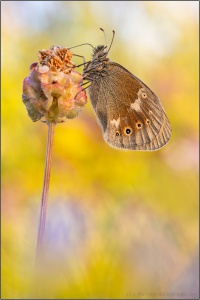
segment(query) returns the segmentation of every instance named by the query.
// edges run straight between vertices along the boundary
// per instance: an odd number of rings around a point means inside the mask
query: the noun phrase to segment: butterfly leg
[[[74,54],[72,55],[75,56],[82,58],[84,62],[82,62],[84,63],[77,66],[75,67],[78,67],[82,65],[85,65],[86,64],[85,59],[85,57],[80,55]]]
[[[85,62],[75,67],[79,67],[83,65],[84,65],[84,69],[88,68],[88,65],[92,64],[91,63],[91,61],[87,61],[89,62]],[[85,65],[86,65],[86,66],[85,67]]]
[[[90,86],[88,84],[88,86],[84,88],[76,94],[75,98],[76,100],[77,95],[81,92],[85,90]],[[84,83],[80,86],[82,86],[86,84],[90,83],[90,81]]]

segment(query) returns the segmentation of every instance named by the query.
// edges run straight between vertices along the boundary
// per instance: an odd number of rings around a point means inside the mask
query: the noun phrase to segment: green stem
[[[49,122],[48,125],[48,134],[46,150],[46,156],[45,169],[43,185],[42,197],[41,202],[41,206],[39,224],[38,233],[37,244],[36,261],[38,262],[40,255],[41,255],[43,246],[45,229],[46,217],[47,206],[48,200],[48,195],[50,178],[51,164],[52,153],[53,143],[54,133],[55,123]]]

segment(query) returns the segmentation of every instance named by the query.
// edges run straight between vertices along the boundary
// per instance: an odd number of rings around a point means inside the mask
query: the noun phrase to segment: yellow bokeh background
[[[75,1],[2,1],[1,5],[2,11],[2,166],[2,287],[1,296],[5,299],[58,298],[102,298],[147,299],[166,298],[173,299],[198,299],[198,156],[199,147],[198,132],[198,89],[199,1]],[[105,43],[100,27],[104,28],[109,45],[114,28],[116,35],[108,58],[122,65],[148,85],[159,97],[171,122],[173,131],[171,140],[163,149],[154,152],[120,151],[109,147],[104,141],[89,99],[87,104],[77,118],[56,126],[54,144],[45,238],[46,252],[40,275],[35,273],[35,254],[43,177],[47,130],[47,126],[39,121],[34,124],[27,115],[26,109],[22,101],[22,85],[24,78],[29,75],[29,66],[37,60],[37,52],[42,49],[48,49],[53,45],[60,45],[70,47],[83,43],[90,43],[94,46]],[[91,58],[92,50],[90,46],[82,46],[74,49],[74,53],[85,56],[87,61]],[[73,61],[79,65],[82,61],[76,57]]]

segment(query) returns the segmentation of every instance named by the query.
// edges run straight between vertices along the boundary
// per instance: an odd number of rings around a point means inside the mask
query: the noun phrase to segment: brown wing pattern
[[[134,150],[157,150],[166,144],[169,140],[171,136],[171,126],[164,110],[157,96],[141,81],[120,65],[111,62],[108,66],[108,75],[98,79],[98,89],[97,84],[92,82],[89,89],[90,98],[99,121],[102,126],[104,134],[104,139],[112,146],[116,148]]]

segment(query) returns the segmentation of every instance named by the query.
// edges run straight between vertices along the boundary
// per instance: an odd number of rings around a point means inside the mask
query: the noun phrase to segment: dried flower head
[[[86,93],[82,88],[81,85],[83,79],[82,75],[74,70],[75,65],[71,60],[73,54],[68,48],[64,48],[60,46],[53,46],[48,50],[43,50],[38,53],[40,66],[38,63],[33,63],[30,67],[31,72],[29,77],[25,78],[23,84],[23,92],[22,99],[27,109],[29,115],[32,121],[36,121],[41,120],[48,123],[49,122],[59,123],[77,116],[87,100]]]
[[[38,54],[39,62],[42,66],[45,65],[49,67],[50,68],[54,66],[58,71],[62,71],[63,73],[68,74],[75,68],[75,64],[71,61],[73,54],[68,48],[64,48],[60,46],[53,46],[49,49],[51,50],[40,50]]]

